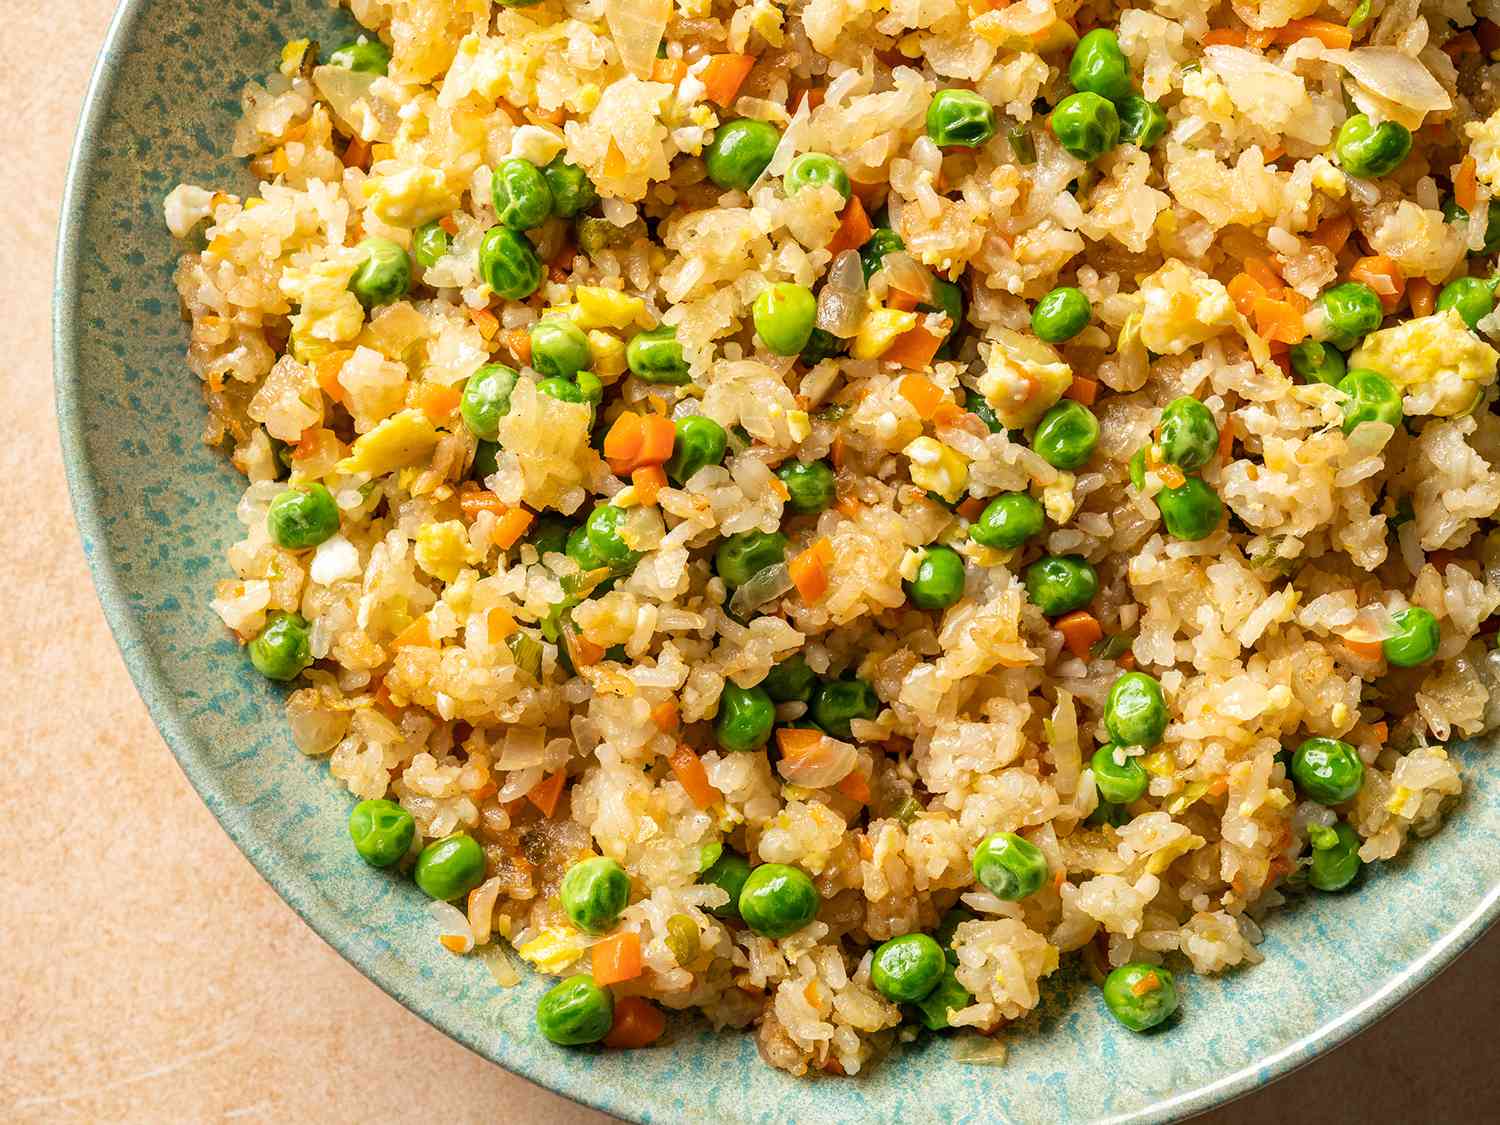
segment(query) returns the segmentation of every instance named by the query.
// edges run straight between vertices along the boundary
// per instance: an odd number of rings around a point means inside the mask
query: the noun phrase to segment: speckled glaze
[[[957,1065],[946,1040],[929,1038],[853,1080],[796,1081],[761,1064],[749,1035],[714,1035],[700,1021],[675,1021],[667,1048],[633,1053],[559,1049],[533,1033],[532,1012],[543,982],[531,975],[508,992],[496,988],[480,960],[444,954],[413,884],[364,867],[345,836],[349,796],[292,746],[283,722],[280,690],[254,674],[207,605],[227,547],[239,534],[233,511],[242,484],[220,455],[200,444],[204,407],[182,356],[186,337],[170,280],[176,248],[161,221],[161,200],[176,182],[252,187],[228,149],[241,82],[269,71],[284,40],[309,35],[333,44],[353,27],[319,0],[126,0],[112,26],[88,95],[72,163],[59,246],[55,313],[56,399],[73,501],[100,597],[134,680],[184,771],[239,847],[311,927],[388,993],[454,1038],[519,1075],[624,1118],[638,1120],[1004,1122],[1166,1121],[1191,1115],[1286,1073],[1371,1023],[1430,978],[1481,933],[1500,907],[1500,756],[1463,749],[1467,795],[1444,832],[1397,863],[1380,865],[1354,893],[1311,899],[1278,915],[1268,927],[1264,966],[1214,979],[1185,976],[1181,1014],[1155,1035],[1131,1036],[1112,1023],[1095,988],[1075,969],[1049,978],[1039,1010],[1006,1034],[1011,1059],[1002,1068]],[[205,883],[205,917],[216,908]]]

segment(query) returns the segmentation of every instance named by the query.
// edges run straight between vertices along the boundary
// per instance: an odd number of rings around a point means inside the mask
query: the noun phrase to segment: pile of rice
[[[183,184],[165,202],[168,227],[188,244],[175,275],[208,408],[206,435],[249,480],[214,609],[246,641],[279,609],[307,618],[315,662],[287,701],[291,737],[359,798],[390,797],[416,817],[419,843],[464,829],[484,845],[489,877],[440,927],[461,953],[507,946],[548,975],[587,971],[594,938],[571,927],[556,898],[562,872],[589,853],[614,857],[634,883],[621,925],[640,934],[645,972],[614,990],[755,1032],[767,1062],[792,1072],[857,1073],[896,1041],[902,1013],[869,983],[871,945],[934,925],[958,901],[979,915],[956,933],[957,978],[974,996],[950,1023],[990,1032],[1027,1014],[1062,957],[1080,951],[1099,969],[1139,960],[1212,973],[1257,960],[1262,923],[1308,855],[1305,828],[1336,813],[1297,796],[1277,752],[1315,734],[1345,739],[1365,761],[1365,786],[1345,810],[1371,863],[1434,831],[1463,786],[1445,744],[1500,722],[1500,660],[1481,635],[1500,604],[1500,435],[1491,347],[1457,405],[1442,362],[1403,377],[1408,426],[1365,425],[1346,436],[1335,389],[1296,380],[1224,288],[1255,257],[1311,300],[1364,252],[1387,255],[1407,278],[1442,284],[1481,246],[1500,171],[1500,128],[1487,49],[1500,44],[1496,0],[1375,0],[1348,50],[1284,32],[1292,19],[1351,20],[1354,0],[1104,3],[962,0],[552,0],[520,9],[474,0],[350,0],[353,14],[394,52],[383,78],[313,64],[315,45],[290,44],[280,69],[246,88],[234,147],[261,181],[254,198]],[[736,432],[726,461],[631,512],[626,538],[645,555],[631,576],[573,611],[584,640],[625,650],[569,673],[546,643],[539,681],[521,669],[493,622],[508,619],[532,636],[578,566],[565,556],[494,544],[495,513],[459,505],[476,443],[453,413],[395,452],[366,437],[507,351],[543,309],[569,305],[578,286],[604,286],[641,299],[636,323],[596,330],[595,355],[615,355],[639,327],[675,324],[692,366],[688,387],[651,386],[604,362],[605,419],[622,408],[707,415]],[[797,151],[828,152],[888,211],[913,260],[966,288],[967,318],[956,355],[922,373],[955,400],[1025,356],[1031,302],[1059,283],[1079,286],[1094,303],[1094,323],[1052,356],[1098,384],[1099,451],[1071,474],[961,409],[920,417],[894,364],[840,357],[809,366],[761,351],[749,323],[752,300],[769,282],[826,280],[841,201],[828,189],[783,198],[778,175]],[[819,675],[857,674],[875,686],[883,710],[853,724],[853,764],[870,788],[793,785],[765,754],[720,751],[710,727],[726,679],[747,688],[798,651]],[[551,273],[525,303],[495,298],[477,273],[476,245],[491,224],[490,169],[507,156],[560,154],[587,171],[619,236],[592,257],[571,251],[571,225],[555,219],[531,235]],[[592,447],[583,408],[536,393],[527,373],[503,422],[497,471],[481,483],[506,506],[581,516],[627,487]],[[833,548],[827,595],[810,604],[793,590],[735,616],[710,561],[721,535],[784,525],[778,463],[827,457],[838,466],[838,505],[796,527],[793,550],[825,536]],[[1078,32],[1114,26],[1144,94],[1167,108],[1168,134],[1148,152],[1124,143],[1090,166],[1065,153],[1045,126]],[[1170,399],[1197,396],[1233,439],[1202,473],[1230,509],[1228,524],[1198,543],[1171,540],[1125,468]],[[1130,665],[1159,678],[1172,714],[1164,741],[1145,757],[1151,788],[1121,827],[1087,822],[1099,801],[1090,769],[1108,686]],[[697,882],[701,849],[719,841],[751,858],[801,866],[824,900],[817,921],[778,941],[716,918],[724,891]],[[906,449],[925,434],[961,457],[970,499],[1027,489],[1046,503],[1049,532],[1021,553],[977,547],[960,517],[915,482]],[[1080,660],[1027,597],[1017,575],[1040,552],[1086,555],[1101,575],[1093,612],[1113,642]],[[366,313],[347,288],[364,236],[409,244],[414,226],[451,215],[451,247],[404,300]],[[294,479],[326,483],[341,509],[340,533],[311,553],[280,550],[266,534],[266,506],[285,487],[277,442],[291,447]],[[765,119],[785,131],[781,151],[749,194],[709,184],[699,154],[719,121]],[[1416,148],[1390,178],[1359,182],[1330,159],[1332,136],[1353,107],[1410,126]],[[1053,879],[1023,902],[1003,902],[974,883],[970,853],[994,831],[1020,831],[1046,855]],[[944,153],[923,132],[932,92],[954,84],[978,90],[1002,117],[990,144]],[[941,614],[914,610],[902,593],[903,557],[940,537],[966,555],[966,596]],[[1425,606],[1442,624],[1438,659],[1407,671],[1366,655],[1405,605]],[[691,63],[723,51],[756,57],[732,108],[706,102]],[[667,758],[687,743],[723,800],[701,809],[678,782]],[[1440,200],[1459,176],[1472,178],[1469,222],[1445,223]],[[698,954],[682,965],[666,941],[669,917],[698,927]],[[550,818],[526,795],[560,772],[567,785]],[[652,80],[658,40],[690,73],[679,83]]]

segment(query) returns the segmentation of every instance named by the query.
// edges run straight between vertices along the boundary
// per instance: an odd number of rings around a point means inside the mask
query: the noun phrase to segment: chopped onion
[[[370,94],[371,86],[382,76],[333,65],[322,65],[314,69],[312,79],[314,85],[345,129],[367,141],[389,141],[394,139],[400,123],[393,108]]]
[[[838,337],[846,339],[856,334],[867,313],[866,288],[859,253],[852,249],[841,252],[834,260],[818,298],[816,326]]]
[[[507,729],[505,737],[494,763],[495,768],[508,771],[521,770],[545,765],[548,757],[546,750],[544,729],[530,727],[512,726]]]
[[[795,112],[788,122],[787,126],[766,167],[756,182],[759,183],[770,177],[780,176],[785,173],[797,153],[801,132],[811,113],[809,96],[804,93]]]
[[[853,771],[858,761],[858,753],[853,745],[822,735],[820,745],[795,757],[782,757],[777,763],[777,771],[787,782],[811,789],[826,788],[837,784]]]
[[[787,564],[783,562],[765,568],[754,575],[747,581],[737,588],[730,602],[730,612],[739,617],[743,617],[763,605],[781,596],[791,589],[793,585]]]
[[[496,984],[503,988],[511,988],[520,982],[520,975],[502,943],[494,942],[485,947],[480,955]]]
[[[501,889],[501,882],[498,876],[492,876],[469,894],[467,902],[467,921],[475,943],[481,945],[489,941],[492,932],[493,920],[493,911]]]
[[[895,251],[885,255],[881,264],[881,270],[888,285],[892,288],[918,298],[920,303],[931,303],[932,279],[930,272],[906,251]]]
[[[953,1057],[955,1061],[969,1065],[1004,1065],[1007,1055],[1007,1048],[1003,1041],[975,1034],[962,1036],[955,1039],[953,1047]]]
[[[605,0],[605,19],[622,64],[638,78],[648,79],[671,12],[671,0]]]
[[[1434,76],[1419,60],[1391,47],[1370,46],[1351,50],[1328,50],[1323,52],[1324,58],[1344,68],[1359,85],[1385,103],[1389,103],[1393,118],[1408,128],[1417,128],[1427,113],[1445,111],[1453,107],[1451,98]]]
[[[439,941],[444,947],[457,954],[466,954],[474,948],[474,939],[467,919],[459,909],[450,903],[441,901],[432,901],[427,904],[427,910],[437,924],[439,933]]]
[[[1400,632],[1389,610],[1382,604],[1372,604],[1363,607],[1359,610],[1353,622],[1340,633],[1345,640],[1364,644],[1377,643],[1396,635]]]

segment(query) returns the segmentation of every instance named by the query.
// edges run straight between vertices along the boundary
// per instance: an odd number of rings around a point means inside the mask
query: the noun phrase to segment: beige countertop
[[[0,841],[8,866],[0,925],[0,1112],[8,1121],[350,1121],[376,1112],[388,1120],[597,1122],[607,1120],[515,1078],[445,1038],[380,992],[320,941],[252,870],[190,790],[132,688],[92,592],[66,496],[52,406],[48,317],[54,235],[66,157],[86,79],[114,0],[43,6],[8,0],[5,68],[0,73],[0,272],[8,288],[0,326],[0,412],[8,430],[0,448],[0,584],[11,604],[0,647],[12,710],[0,779]],[[1368,1120],[1494,1121],[1496,1009],[1500,1009],[1500,932],[1495,932],[1408,1005],[1361,1038],[1278,1084],[1202,1120],[1228,1125],[1270,1118],[1323,1125]]]

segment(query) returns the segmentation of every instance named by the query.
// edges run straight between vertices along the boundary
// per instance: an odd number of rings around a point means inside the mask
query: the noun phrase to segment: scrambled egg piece
[[[535,937],[516,948],[517,954],[542,972],[556,974],[575,962],[586,952],[592,940],[569,928],[549,926]]]
[[[1141,340],[1151,351],[1161,355],[1178,355],[1213,338],[1234,325],[1236,311],[1225,285],[1175,259],[1143,281],[1141,291],[1144,301],[1140,326]]]
[[[992,343],[985,372],[979,381],[978,388],[1002,424],[1011,429],[1024,428],[1034,423],[1061,398],[1072,382],[1071,370],[1054,349],[1042,341],[1012,329],[997,329]]]
[[[909,460],[909,471],[912,480],[917,486],[942,496],[949,503],[957,502],[967,488],[969,478],[968,461],[963,455],[933,438],[922,436],[909,443],[903,451]]]
[[[358,255],[337,253],[305,269],[286,268],[278,284],[283,295],[300,303],[299,311],[291,317],[291,338],[294,354],[304,363],[331,349],[323,345],[349,341],[358,336],[364,323],[364,309],[347,287],[358,262]]]
[[[616,336],[601,330],[591,329],[586,332],[592,359],[592,370],[604,383],[610,383],[622,376],[627,369],[626,344]]]
[[[1405,409],[1408,414],[1457,415],[1470,409],[1483,389],[1496,381],[1496,367],[1500,354],[1470,331],[1457,310],[1449,309],[1371,333],[1349,357],[1349,368],[1369,368],[1384,375],[1406,395]]]
[[[576,304],[569,310],[571,317],[579,327],[586,329],[623,329],[635,324],[646,308],[643,300],[608,287],[579,285],[575,290],[574,296]]]
[[[972,22],[973,29],[982,39],[1003,50],[1040,54],[1072,47],[1078,40],[1078,35],[1071,25],[1059,17],[1047,6],[1044,17],[1039,15],[1036,5],[1018,4],[1000,10],[985,12]]]
[[[870,310],[862,322],[851,346],[850,354],[854,359],[865,360],[877,358],[890,348],[898,337],[917,326],[918,314],[913,311],[895,310],[877,306]]]
[[[420,409],[408,409],[384,420],[354,442],[349,456],[336,463],[337,471],[346,474],[366,473],[375,477],[416,463],[427,457],[437,445],[440,436],[438,430]]]
[[[459,206],[461,191],[449,185],[441,168],[425,166],[412,166],[367,180],[363,187],[366,198],[374,212],[381,221],[395,227],[413,228],[449,213]]]
[[[447,583],[455,582],[463,567],[478,561],[463,523],[457,520],[425,524],[418,530],[413,557],[423,571]]]
[[[1485,120],[1468,123],[1463,129],[1471,141],[1470,154],[1474,157],[1476,177],[1492,189],[1500,185],[1500,110],[1496,110]]]

